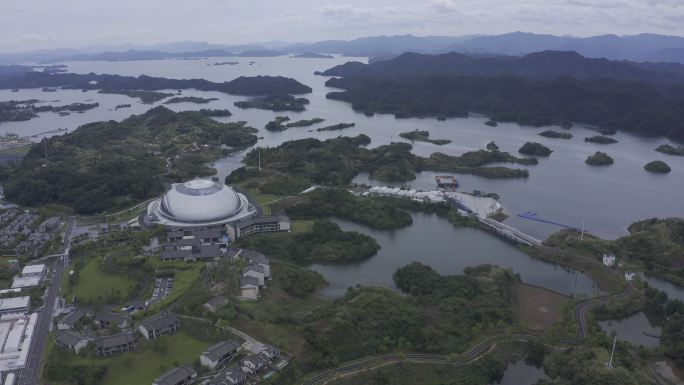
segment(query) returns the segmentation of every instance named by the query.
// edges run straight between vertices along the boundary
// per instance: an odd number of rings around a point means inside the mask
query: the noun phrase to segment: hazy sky
[[[444,35],[489,34],[522,31],[583,36],[608,33],[629,34],[645,32],[684,35],[684,0],[392,0],[155,0],[1,0],[0,5],[0,52],[95,44],[154,43],[190,40],[218,43],[241,43],[276,40],[295,41],[313,41],[329,39],[350,39],[364,36],[386,34]]]

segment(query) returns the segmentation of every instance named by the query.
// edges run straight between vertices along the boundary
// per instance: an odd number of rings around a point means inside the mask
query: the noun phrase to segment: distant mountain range
[[[238,45],[211,44],[202,42],[183,42],[148,45],[101,45],[75,49],[58,49],[6,54],[0,54],[0,64],[14,64],[76,60],[140,60],[185,57],[250,56],[276,56],[301,53],[332,54],[354,57],[391,58],[406,52],[427,53],[439,53],[456,52],[479,56],[511,55],[516,56],[547,50],[576,52],[588,58],[605,58],[613,60],[627,60],[637,62],[663,62],[684,63],[684,37],[649,34],[643,34],[623,36],[607,35],[588,37],[577,37],[515,32],[499,35],[435,36],[420,37],[409,35],[381,36],[366,37],[350,40],[335,40],[290,44],[278,41]]]

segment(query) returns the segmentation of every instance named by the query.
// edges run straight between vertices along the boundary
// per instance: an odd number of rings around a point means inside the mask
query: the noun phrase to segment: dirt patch
[[[554,292],[549,290],[525,284],[518,284],[514,289],[516,304],[516,316],[519,322],[524,323],[528,328],[536,330],[546,330],[552,327],[560,318],[562,309],[564,304],[571,300],[569,297]]]

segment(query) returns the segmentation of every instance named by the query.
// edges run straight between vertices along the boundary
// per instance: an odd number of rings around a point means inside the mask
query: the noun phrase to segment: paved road
[[[582,339],[588,334],[586,316],[587,311],[596,306],[618,300],[627,296],[631,293],[633,287],[630,283],[626,289],[619,293],[607,296],[593,298],[579,304],[575,307],[574,314],[574,318],[578,323],[577,338]]]
[[[18,377],[17,385],[36,385],[42,365],[42,361],[54,310],[65,267],[63,262],[60,262],[59,258],[54,258],[53,266],[54,270],[51,285],[49,286],[43,309],[39,313],[29,351],[24,369],[19,372]],[[64,243],[59,253],[64,253],[69,246],[71,234],[76,222],[74,217],[69,217],[66,231],[64,237]]]

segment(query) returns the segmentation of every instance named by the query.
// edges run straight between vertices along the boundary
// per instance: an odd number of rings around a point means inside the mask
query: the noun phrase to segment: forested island
[[[684,156],[684,146],[680,146],[676,147],[671,145],[665,144],[663,144],[656,148],[655,151],[671,155],[682,156]]]
[[[452,142],[451,140],[443,139],[431,139],[429,131],[421,130],[423,131],[417,130],[412,131],[404,132],[398,134],[402,137],[414,141],[422,141],[432,143],[438,145],[444,145]]]
[[[53,112],[57,113],[72,112],[82,112],[99,107],[99,103],[72,103],[68,105],[55,106],[51,105],[43,105],[44,102],[34,99],[28,100],[13,100],[0,102],[0,122],[5,121],[26,121],[38,116],[37,114],[41,112]]]
[[[519,148],[518,152],[525,155],[536,156],[550,156],[552,152],[549,148],[537,142],[527,142]]]
[[[348,128],[354,127],[356,123],[338,123],[338,124],[321,127],[316,129],[316,131],[331,131],[342,130]]]
[[[174,112],[163,107],[157,107],[141,115],[134,115],[120,122],[111,121],[86,124],[67,134],[44,139],[44,143],[34,144],[20,164],[3,166],[0,170],[0,176],[6,196],[14,202],[27,206],[35,206],[54,203],[71,207],[78,213],[89,214],[117,209],[157,195],[163,191],[164,183],[183,181],[197,176],[211,175],[214,171],[205,164],[224,154],[221,145],[237,148],[244,148],[256,143],[255,129],[246,127],[244,123],[220,123],[197,112]],[[49,155],[49,163],[45,165],[45,148]],[[166,159],[172,159],[167,168]]]
[[[196,112],[198,112],[203,115],[209,117],[228,117],[232,115],[232,114],[229,110],[225,109],[201,109]]]
[[[276,132],[280,131],[284,131],[289,128],[298,127],[305,127],[313,125],[319,123],[323,122],[325,119],[320,118],[304,119],[284,124],[290,120],[290,118],[286,116],[278,116],[273,120],[268,122],[265,127],[267,130]]]
[[[117,93],[128,92],[126,94],[142,91],[148,91],[194,89],[201,91],[216,91],[230,94],[251,96],[275,94],[301,94],[313,92],[311,88],[293,79],[280,76],[260,76],[248,77],[242,76],[227,82],[218,83],[200,79],[172,79],[142,75],[137,77],[105,74],[82,74],[66,73],[50,74],[39,72],[28,72],[0,79],[0,89],[14,89],[43,87],[47,88],[60,87],[66,89],[101,90],[110,93]]]
[[[572,134],[563,132],[560,132],[552,130],[547,130],[540,133],[538,134],[541,136],[549,138],[567,139],[571,139],[573,136]]]
[[[234,102],[235,107],[246,109],[251,108],[263,109],[275,111],[287,111],[300,112],[305,110],[305,106],[309,104],[309,100],[305,98],[297,98],[291,95],[285,94],[274,94],[276,95],[271,95],[260,98]]]
[[[331,59],[335,57],[331,55],[330,55],[314,53],[315,52],[302,52],[304,53],[297,54],[292,56],[292,57],[297,58],[310,58],[327,59]]]
[[[151,91],[127,90],[100,90],[99,93],[106,94],[115,94],[124,95],[133,98],[139,98],[142,104],[151,104],[169,97],[176,95],[172,93],[168,93]]]
[[[415,174],[422,170],[426,170],[472,174],[492,178],[525,178],[529,176],[528,171],[524,169],[515,169],[499,166],[487,166],[488,164],[504,162],[528,165],[537,163],[535,158],[517,158],[506,152],[479,150],[465,153],[459,156],[451,156],[439,153],[435,153],[426,158],[411,153],[412,146],[407,143],[394,143],[370,149],[362,147],[370,143],[370,138],[364,134],[353,137],[339,137],[322,141],[312,138],[284,142],[280,146],[260,149],[262,169],[304,179],[301,185],[310,185],[314,183],[336,186],[346,186],[359,172],[368,172],[371,178],[386,181],[407,181],[415,179]],[[246,154],[245,161],[248,166],[256,167],[258,162],[258,153],[254,150]],[[245,170],[239,169],[233,172],[237,175]]]
[[[603,132],[622,130],[647,135],[684,139],[684,110],[681,106],[681,94],[664,73],[649,71],[622,63],[585,58],[570,52],[543,52],[520,58],[475,58],[457,54],[427,55],[407,53],[393,59],[374,62],[370,64],[348,63],[323,72],[329,76],[344,76],[329,79],[325,85],[345,89],[345,91],[328,93],[327,98],[350,102],[353,109],[360,112],[393,114],[398,117],[465,117],[471,112],[485,115],[493,121],[510,122],[531,126],[568,125],[573,122],[595,125]]]
[[[590,165],[597,166],[601,166],[612,165],[614,162],[613,158],[607,154],[603,152],[597,151],[592,155],[588,156],[585,162]]]
[[[599,135],[595,135],[597,136],[587,137],[584,140],[585,142],[603,144],[611,144],[618,143],[618,141],[614,139],[607,136]]]
[[[657,160],[647,163],[644,167],[645,170],[654,173],[667,173],[671,172],[671,170],[670,166],[666,163],[662,161]]]
[[[163,104],[169,104],[186,103],[205,104],[209,103],[220,99],[216,98],[206,98],[190,96],[185,96],[183,97],[174,97],[165,101]]]

